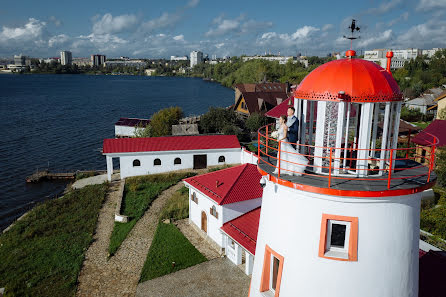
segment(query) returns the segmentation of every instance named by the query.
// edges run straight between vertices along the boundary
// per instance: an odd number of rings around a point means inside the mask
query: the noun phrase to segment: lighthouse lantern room
[[[272,138],[271,132],[277,129],[272,124],[261,128],[258,133],[258,167],[265,185],[263,194],[250,296],[374,296],[418,296],[418,254],[420,199],[422,191],[433,186],[437,177],[432,170],[434,166],[434,154],[427,156],[417,156],[415,149],[404,143],[398,133],[403,96],[390,71],[392,52],[387,53],[388,60],[386,70],[374,63],[356,58],[353,49],[345,53],[347,58],[329,62],[317,68],[308,75],[295,90],[293,102],[299,122],[299,136],[295,151],[283,150],[284,141]],[[434,153],[437,140],[434,136],[428,135],[432,142],[428,145]],[[303,156],[308,159],[308,164],[300,164],[295,155]]]

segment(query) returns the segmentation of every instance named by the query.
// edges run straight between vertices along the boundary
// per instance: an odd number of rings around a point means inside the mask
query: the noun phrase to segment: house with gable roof
[[[210,239],[219,247],[221,251],[225,251],[228,244],[228,236],[221,229],[225,223],[229,222],[251,211],[260,207],[263,190],[259,183],[261,176],[256,165],[250,164],[241,165],[185,179],[184,184],[189,190],[189,223],[198,229],[201,234]],[[242,257],[237,254],[236,258]]]

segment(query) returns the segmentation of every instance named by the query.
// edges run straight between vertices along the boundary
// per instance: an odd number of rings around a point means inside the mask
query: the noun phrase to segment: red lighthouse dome
[[[300,99],[314,100],[337,101],[341,99],[347,100],[353,102],[378,102],[399,101],[403,99],[402,94],[396,82],[390,73],[375,63],[361,59],[353,59],[355,51],[348,51],[346,59],[335,60],[322,65],[311,72],[301,83],[295,91],[294,96]]]

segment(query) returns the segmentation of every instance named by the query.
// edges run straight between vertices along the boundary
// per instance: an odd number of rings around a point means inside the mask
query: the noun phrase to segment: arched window
[[[141,166],[141,164],[140,160],[136,159],[133,161],[133,167],[137,167]]]
[[[224,156],[220,156],[218,159],[219,164],[220,163],[225,162],[225,157]]]
[[[174,161],[174,165],[181,164],[181,159],[179,158],[175,158]]]
[[[161,164],[161,160],[158,158],[154,160],[154,166],[160,166]]]

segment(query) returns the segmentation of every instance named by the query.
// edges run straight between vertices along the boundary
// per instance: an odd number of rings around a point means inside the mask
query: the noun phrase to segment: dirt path
[[[183,186],[183,181],[162,192],[160,196],[153,202],[149,209],[137,223],[127,237],[117,252],[111,259],[107,260],[108,254],[109,239],[113,230],[114,222],[114,210],[118,198],[119,188],[119,183],[113,183],[112,190],[108,196],[106,202],[100,212],[96,233],[94,237],[95,241],[87,251],[85,260],[79,278],[79,283],[77,292],[77,296],[134,296],[136,291],[141,271],[149,249],[157,226],[159,215],[163,207],[172,194]]]

